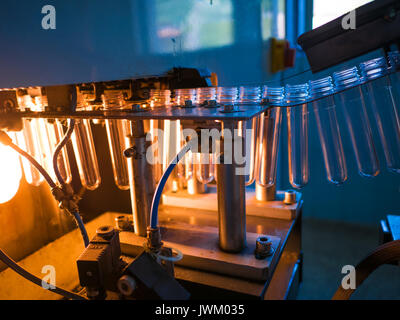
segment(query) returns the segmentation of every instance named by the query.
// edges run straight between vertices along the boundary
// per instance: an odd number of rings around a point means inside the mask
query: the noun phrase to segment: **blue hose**
[[[193,144],[197,142],[197,139],[192,139],[185,145],[177,155],[171,162],[163,174],[160,181],[157,186],[153,199],[152,204],[150,218],[150,227],[153,229],[157,228],[158,222],[158,209],[162,193],[166,183],[169,177],[176,165],[185,155],[192,147]]]

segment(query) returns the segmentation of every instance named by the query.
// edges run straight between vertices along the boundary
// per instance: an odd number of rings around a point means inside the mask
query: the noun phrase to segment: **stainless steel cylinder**
[[[149,223],[151,206],[155,188],[154,189],[153,168],[146,158],[146,152],[147,148],[150,144],[146,141],[143,125],[143,120],[131,121],[131,132],[126,136],[130,147],[125,153],[128,159],[128,170],[130,187],[131,201],[133,217],[133,221],[135,234],[142,236],[146,236]]]
[[[245,198],[245,175],[239,174],[236,169],[239,167],[236,162],[232,152],[232,157],[227,157],[223,154],[219,156],[219,160],[217,166],[217,185],[218,207],[219,235],[219,245],[222,250],[229,252],[240,252],[246,245],[246,221]],[[232,151],[235,148],[233,143]]]
[[[256,199],[259,201],[271,201],[275,200],[276,196],[276,186],[275,184],[270,186],[264,186],[258,183],[257,182],[255,186],[256,194]]]

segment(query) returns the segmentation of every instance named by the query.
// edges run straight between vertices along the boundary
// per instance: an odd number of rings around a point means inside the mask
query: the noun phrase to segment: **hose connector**
[[[79,195],[74,194],[73,190],[71,186],[67,184],[62,187],[57,186],[51,190],[54,197],[59,204],[59,208],[66,210],[71,213],[74,212],[79,212],[79,208],[78,203],[80,199]]]
[[[158,227],[154,228],[148,227],[147,230],[147,241],[146,245],[147,249],[151,251],[152,252],[158,252],[161,248],[163,245],[161,238],[160,228]]]

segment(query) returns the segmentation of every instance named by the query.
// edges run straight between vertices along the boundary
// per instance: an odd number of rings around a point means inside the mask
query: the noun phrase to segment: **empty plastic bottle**
[[[372,136],[370,123],[367,115],[364,98],[361,88],[361,80],[356,67],[333,73],[334,82],[337,90],[344,90],[335,95],[336,105],[340,105],[345,116],[347,126],[351,140],[358,168],[360,175],[366,177],[372,177],[378,175],[379,171],[379,164]]]
[[[334,184],[339,185],[346,181],[347,177],[347,169],[338,121],[336,112],[337,108],[333,97],[334,89],[331,76],[325,78],[313,81],[309,81],[310,95],[311,99],[318,99],[312,102],[312,106],[314,110],[324,161],[328,181]]]

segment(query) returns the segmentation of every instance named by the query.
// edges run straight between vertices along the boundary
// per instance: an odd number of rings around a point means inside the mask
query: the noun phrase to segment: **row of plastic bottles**
[[[309,108],[314,111],[327,177],[330,182],[339,185],[348,179],[347,168],[340,127],[338,120],[338,111],[342,112],[344,117],[358,169],[360,174],[365,177],[373,177],[379,174],[380,167],[366,106],[370,106],[378,131],[384,153],[387,167],[391,172],[400,173],[400,122],[399,114],[400,72],[393,72],[400,67],[399,52],[391,52],[389,56],[389,66],[384,56],[361,63],[359,69],[355,67],[342,71],[333,73],[332,77],[328,77],[303,84],[285,87],[285,98],[287,103],[297,105],[287,109],[288,127],[288,137],[289,177],[293,187],[300,188],[307,184],[309,179],[308,148],[308,134]]]
[[[314,111],[328,180],[340,186],[347,178],[347,167],[338,118],[338,109],[343,113],[360,175],[371,177],[379,174],[380,168],[366,106],[370,105],[377,126],[387,165],[390,171],[400,173],[400,124],[398,111],[400,91],[400,72],[392,72],[400,67],[400,54],[392,51],[389,55],[389,65],[383,57],[364,62],[357,67],[334,73],[333,76],[298,85],[287,85],[283,87],[212,87],[189,89],[176,89],[171,96],[170,90],[151,90],[149,103],[150,107],[183,106],[189,101],[194,105],[207,107],[213,99],[219,104],[257,105],[266,100],[270,106],[265,112],[251,120],[238,123],[244,137],[247,129],[251,129],[250,143],[249,170],[245,185],[251,185],[255,180],[264,187],[275,184],[280,131],[283,111],[287,114],[289,178],[293,187],[300,188],[307,184],[309,179],[308,146],[309,116],[310,108]],[[17,142],[38,160],[54,176],[51,158],[55,148],[64,134],[64,128],[59,120],[50,121],[43,119],[24,119],[24,130],[16,135]],[[91,128],[90,120],[82,119],[76,121],[72,142],[82,184],[86,189],[95,190],[100,184],[101,180]],[[116,185],[123,190],[129,189],[127,161],[122,154],[126,147],[125,134],[130,121],[110,119],[105,121],[114,176]],[[206,153],[193,154],[189,152],[177,168],[175,176],[187,180],[195,178],[202,184],[207,184],[215,180],[215,155]],[[162,126],[165,132],[163,142],[165,146],[164,167],[176,154],[185,142],[181,138],[182,129],[179,120],[164,120],[161,126],[159,120],[151,120],[150,129],[153,135],[153,140],[157,139],[155,130]],[[125,106],[121,91],[109,91],[103,95],[103,110],[121,109]],[[59,159],[59,165],[62,176],[68,182],[72,181],[67,151],[65,147]],[[23,165],[27,181],[34,185],[40,184],[42,178],[30,164],[23,160]],[[19,104],[35,111],[41,111],[46,103],[38,98],[34,101],[28,96],[22,96]],[[156,168],[155,176],[159,178],[163,168]]]

